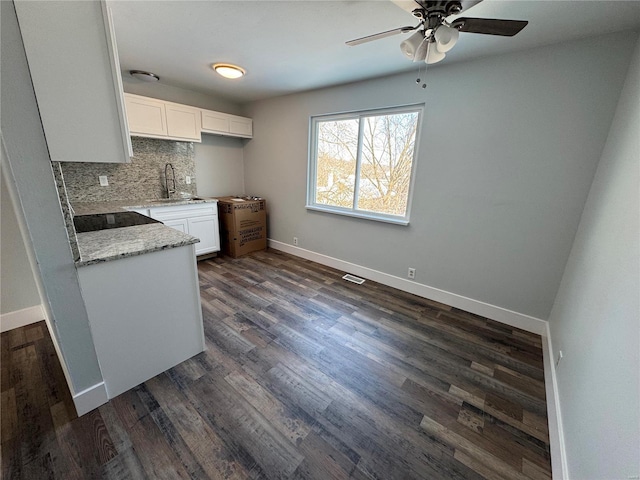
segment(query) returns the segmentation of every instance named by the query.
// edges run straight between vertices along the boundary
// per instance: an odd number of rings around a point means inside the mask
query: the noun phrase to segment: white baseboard
[[[547,321],[473,299],[405,279],[308,250],[293,246],[276,240],[268,239],[269,247],[328,266],[425,298],[442,303],[518,328],[540,335],[545,335],[547,331]]]
[[[365,267],[270,239],[269,247],[353,274],[410,293],[458,308],[515,327],[537,334],[542,335],[545,387],[546,392],[553,479],[558,480],[568,479],[568,473],[555,366],[548,321],[526,315],[473,299],[391,275]]]
[[[73,399],[78,416],[81,416],[108,402],[108,398],[106,388],[104,382],[101,382],[97,384],[73,395]]]
[[[569,478],[563,430],[558,387],[555,364],[555,357],[548,324],[546,330],[542,337],[544,368],[545,387],[547,402],[547,414],[549,430],[550,447],[553,478],[555,480],[564,480]]]
[[[0,315],[0,323],[1,331],[3,332],[35,323],[46,320],[45,311],[40,304],[36,306]],[[101,382],[72,396],[77,412],[78,416],[83,415],[107,402],[108,398],[104,382]],[[63,358],[56,342],[54,340],[54,345],[64,371],[67,382],[71,389],[71,384]]]
[[[44,320],[45,316],[41,305],[34,306],[0,315],[0,331],[5,332],[10,330],[28,325]]]

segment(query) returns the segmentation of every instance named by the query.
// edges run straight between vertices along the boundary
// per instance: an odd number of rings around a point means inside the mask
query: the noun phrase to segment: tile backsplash
[[[68,162],[60,163],[68,196],[70,202],[88,202],[139,199],[167,198],[164,174],[166,164],[171,163],[175,169],[176,183],[176,191],[197,195],[195,172],[194,144],[190,142],[180,142],[136,137],[132,137],[134,155],[129,164],[85,163]],[[104,187],[99,185],[99,176],[107,176],[109,185]],[[191,177],[191,184],[186,184],[186,175]]]
[[[73,217],[69,203],[68,195],[65,186],[60,166],[60,162],[52,162],[52,170],[58,192],[60,203],[64,218],[65,224],[74,261],[78,261],[80,259],[80,255],[75,228],[73,224]]]

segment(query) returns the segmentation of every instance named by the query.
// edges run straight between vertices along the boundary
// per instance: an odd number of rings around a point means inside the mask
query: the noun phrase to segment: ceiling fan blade
[[[467,10],[484,0],[412,0],[390,0],[396,5],[409,13],[413,13],[414,10],[421,9],[428,11],[433,11],[435,10],[445,12],[455,3],[460,3],[460,10],[452,14],[457,15]]]
[[[414,26],[407,26],[394,29],[363,37],[345,42],[348,46],[354,46],[387,37],[402,33],[404,33],[415,30],[421,25]]]
[[[464,12],[478,4],[484,0],[461,0],[462,9],[458,13],[458,14]]]
[[[528,21],[494,19],[474,18],[460,18],[452,21],[451,26],[462,32],[474,33],[505,36],[513,36],[520,32],[528,23]]]
[[[410,14],[416,9],[424,8],[421,5],[414,0],[391,0],[393,3]]]

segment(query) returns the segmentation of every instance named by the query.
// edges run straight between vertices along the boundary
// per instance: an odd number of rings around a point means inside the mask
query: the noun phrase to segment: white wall
[[[243,145],[249,140],[205,134],[202,138],[202,143],[194,143],[197,191],[198,195],[214,197],[245,194],[244,177]]]
[[[637,33],[626,32],[531,50],[429,69],[426,91],[415,85],[416,72],[247,104],[246,113],[254,119],[254,138],[245,146],[245,191],[267,198],[270,238],[290,244],[297,235],[300,247],[404,278],[408,267],[417,268],[416,282],[545,320],[552,306],[582,211],[609,128]],[[310,115],[415,103],[426,103],[410,227],[402,227],[305,210],[309,119]]]
[[[5,167],[3,158],[0,173],[0,268],[0,315],[40,305],[40,299],[16,216],[6,181]],[[0,156],[4,155],[0,147]]]
[[[563,350],[564,357],[557,369],[558,387],[570,478],[586,480],[639,478],[640,469],[640,221],[640,42],[638,42],[606,144],[585,207],[558,294],[549,320],[554,351]]]

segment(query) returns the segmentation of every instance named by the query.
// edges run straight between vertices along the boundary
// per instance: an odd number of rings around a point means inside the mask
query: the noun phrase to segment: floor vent
[[[353,283],[359,284],[359,285],[365,282],[365,279],[349,274],[345,274],[342,278]]]

